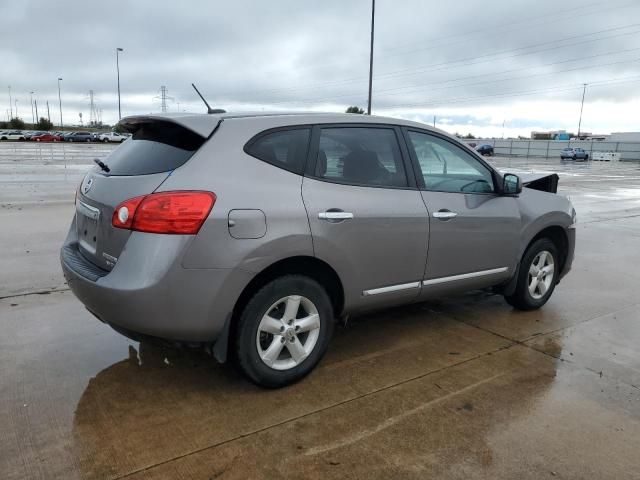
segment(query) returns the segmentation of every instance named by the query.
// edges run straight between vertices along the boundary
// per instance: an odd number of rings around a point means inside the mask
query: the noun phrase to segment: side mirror
[[[503,176],[503,180],[502,193],[505,195],[516,195],[521,193],[522,189],[522,184],[521,180],[517,175],[508,173]]]

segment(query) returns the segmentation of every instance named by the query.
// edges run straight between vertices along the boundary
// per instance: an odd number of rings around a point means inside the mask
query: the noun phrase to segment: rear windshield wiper
[[[110,168],[103,162],[97,158],[93,160],[102,170],[108,173],[109,171],[110,173]]]

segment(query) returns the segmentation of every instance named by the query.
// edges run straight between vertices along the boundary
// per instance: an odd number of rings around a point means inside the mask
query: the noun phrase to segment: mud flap
[[[520,261],[516,267],[513,277],[506,283],[501,286],[499,293],[505,296],[509,296],[513,295],[517,286],[518,279],[520,266]]]
[[[231,313],[229,313],[225,321],[223,328],[221,332],[213,347],[212,352],[215,359],[220,363],[225,363],[227,359],[228,355],[228,347],[230,330],[231,320]]]

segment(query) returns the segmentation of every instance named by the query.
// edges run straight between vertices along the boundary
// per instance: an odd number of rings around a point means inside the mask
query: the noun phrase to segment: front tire
[[[517,283],[514,293],[509,296],[505,296],[505,301],[518,310],[533,310],[542,307],[548,300],[554,291],[558,276],[560,267],[558,251],[556,246],[549,238],[541,238],[532,244],[525,253],[520,264]]]
[[[275,388],[294,383],[310,373],[325,353],[334,329],[334,318],[332,305],[326,290],[313,279],[300,275],[286,275],[270,282],[253,294],[240,315],[235,338],[235,352],[240,369],[252,382],[262,387]]]

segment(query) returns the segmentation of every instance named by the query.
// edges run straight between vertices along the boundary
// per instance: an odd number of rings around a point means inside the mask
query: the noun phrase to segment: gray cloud
[[[24,1],[3,9],[3,26],[0,32],[0,86],[0,115],[9,107],[6,85],[11,85],[23,118],[30,119],[29,91],[36,91],[40,106],[47,100],[57,105],[57,76],[62,76],[65,122],[76,122],[80,111],[88,119],[88,91],[93,90],[106,122],[117,118],[115,47],[125,48],[120,58],[124,114],[159,111],[158,89],[165,84],[174,100],[168,107],[201,111],[201,104],[189,86],[194,80],[212,103],[227,108],[246,109],[251,108],[342,109],[351,104],[366,105],[370,0],[307,2],[286,0],[218,2],[202,1],[171,3],[144,0],[132,2]],[[550,0],[530,1],[499,0],[443,2],[377,0],[374,103],[375,110],[427,116],[444,108],[475,109],[499,107],[525,121],[528,113],[513,111],[518,101],[575,101],[583,82],[590,83],[588,102],[628,102],[638,97],[640,69],[640,3],[627,0],[596,2],[572,0],[564,5]],[[597,128],[607,128],[593,119]]]

